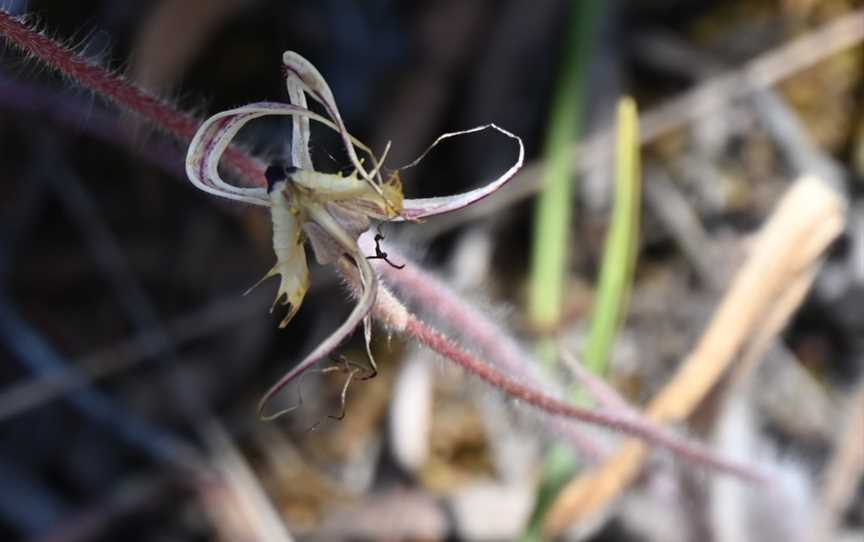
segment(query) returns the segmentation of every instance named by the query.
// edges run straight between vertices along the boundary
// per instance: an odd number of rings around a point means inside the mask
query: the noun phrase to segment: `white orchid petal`
[[[264,188],[237,187],[224,181],[218,171],[220,160],[231,141],[245,124],[257,118],[268,115],[287,115],[315,120],[324,124],[335,130],[339,130],[330,120],[318,114],[297,106],[282,103],[260,102],[218,113],[206,120],[199,128],[190,144],[186,160],[186,173],[192,183],[203,191],[226,198],[262,206],[269,206],[269,199]]]
[[[341,125],[341,118],[331,90],[321,74],[313,64],[299,54],[293,51],[286,51],[283,55],[283,63],[287,71],[318,101],[324,106],[330,116],[336,123]]]
[[[493,129],[514,140],[518,143],[518,157],[514,164],[502,175],[492,182],[480,188],[451,196],[413,199],[405,199],[403,203],[403,211],[402,216],[393,220],[414,220],[458,210],[474,203],[490,195],[501,188],[514,177],[517,171],[522,167],[524,160],[524,146],[520,137],[494,124],[489,124],[482,126],[460,131],[443,134],[436,139],[415,161],[400,169],[414,167],[436,146],[445,139],[481,131],[488,129]]]
[[[266,205],[267,196],[264,188],[248,187],[238,187],[225,182],[219,174],[219,164],[222,156],[230,143],[234,138],[239,130],[249,121],[262,115],[260,114],[245,113],[247,114],[229,115],[221,114],[215,116],[217,121],[213,123],[214,129],[209,133],[213,135],[204,142],[202,155],[203,161],[201,169],[208,180],[217,188],[228,193],[254,199],[253,203]]]
[[[314,167],[309,150],[309,142],[311,135],[309,119],[295,114],[292,119],[292,151],[291,153],[293,166],[306,169],[314,169]],[[308,109],[302,83],[297,76],[289,72],[286,76],[286,86],[288,91],[290,104],[304,109]]]
[[[214,143],[224,132],[223,128],[229,119],[223,114],[213,116],[203,123],[195,135],[188,150],[186,160],[186,173],[192,183],[201,190],[215,195],[249,203],[267,206],[266,199],[259,196],[253,188],[242,188],[229,185],[218,177],[214,179],[208,172],[208,163],[215,147]]]
[[[306,91],[317,101],[323,105],[328,114],[335,123],[342,138],[351,163],[366,181],[373,182],[373,177],[364,169],[360,160],[356,153],[349,134],[337,106],[332,92],[326,81],[314,65],[306,59],[294,51],[286,51],[283,55],[283,63],[288,73],[293,76],[304,86]]]

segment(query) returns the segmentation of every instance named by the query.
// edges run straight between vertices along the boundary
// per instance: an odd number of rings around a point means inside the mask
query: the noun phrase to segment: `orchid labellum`
[[[278,304],[288,305],[288,310],[279,327],[285,327],[298,310],[309,287],[308,269],[304,244],[309,239],[318,262],[322,264],[338,263],[350,273],[355,273],[362,290],[358,302],[344,323],[269,389],[259,404],[259,415],[269,399],[302,373],[329,355],[363,322],[367,349],[373,370],[375,366],[369,347],[371,336],[370,313],[377,296],[378,276],[358,246],[358,237],[370,228],[372,222],[416,220],[462,208],[493,193],[513,177],[522,164],[524,151],[520,137],[492,124],[440,136],[426,152],[446,138],[491,128],[515,140],[519,147],[516,163],[499,178],[483,187],[455,196],[418,199],[403,199],[398,171],[384,180],[380,166],[386,156],[386,148],[380,159],[347,131],[328,85],[315,67],[296,52],[286,51],[283,57],[290,103],[260,102],[215,114],[200,126],[188,149],[185,169],[191,182],[203,191],[229,199],[270,208],[273,225],[273,245],[278,261],[263,280],[279,274],[280,286],[271,311]],[[292,116],[293,128],[291,163],[275,162],[265,171],[266,188],[247,188],[228,183],[220,176],[219,163],[231,141],[246,123],[269,114]],[[346,176],[316,171],[309,152],[310,120],[319,122],[339,133],[354,172]],[[324,116],[307,109],[307,95],[324,107]],[[288,411],[284,410],[263,418],[272,419]]]

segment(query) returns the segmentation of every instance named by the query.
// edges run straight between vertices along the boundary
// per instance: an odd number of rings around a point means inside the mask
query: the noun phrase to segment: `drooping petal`
[[[402,216],[392,220],[414,220],[458,210],[474,203],[490,195],[504,186],[508,181],[512,179],[524,163],[524,148],[521,138],[510,132],[494,124],[489,124],[470,129],[443,134],[434,141],[415,161],[400,169],[414,167],[436,146],[443,140],[457,136],[478,132],[491,128],[516,141],[518,145],[518,157],[514,164],[503,174],[492,182],[482,187],[456,195],[439,197],[412,199],[404,199]]]
[[[304,372],[325,358],[350,336],[359,324],[364,321],[369,314],[376,299],[378,284],[377,276],[368,262],[359,251],[356,244],[347,233],[340,229],[338,225],[322,205],[312,204],[307,210],[312,220],[331,236],[341,247],[346,255],[353,260],[359,275],[362,293],[358,302],[346,320],[305,358],[289,371],[266,392],[259,403],[258,410],[259,417],[264,420],[272,420],[292,410],[297,406],[266,415],[264,411],[269,400]],[[365,336],[369,334],[368,327]]]
[[[287,115],[316,120],[335,130],[339,130],[329,119],[303,108],[288,104],[268,102],[259,102],[219,113],[206,120],[199,128],[190,144],[186,159],[186,172],[191,182],[203,191],[226,198],[262,206],[269,206],[269,199],[264,188],[239,187],[228,183],[222,179],[218,169],[219,163],[226,149],[241,128],[250,121],[266,115]]]

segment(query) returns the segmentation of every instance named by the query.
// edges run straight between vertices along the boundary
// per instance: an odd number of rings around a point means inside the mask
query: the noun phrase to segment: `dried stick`
[[[216,487],[201,486],[202,495],[206,510],[214,525],[225,540],[263,540],[275,542],[293,542],[294,539],[288,531],[278,511],[268,497],[257,476],[248,462],[220,422],[213,417],[201,430],[213,454],[212,463],[221,476],[221,485]]]
[[[803,177],[792,186],[760,232],[748,260],[739,272],[700,341],[671,380],[650,403],[646,412],[654,421],[681,422],[696,408],[739,355],[754,360],[756,351],[770,341],[800,301],[826,247],[842,230],[845,217],[845,203],[841,196],[817,178]],[[648,451],[642,443],[630,442],[612,459],[571,482],[560,494],[544,525],[546,533],[552,537],[571,524],[593,516],[608,506],[635,477],[644,461]]]

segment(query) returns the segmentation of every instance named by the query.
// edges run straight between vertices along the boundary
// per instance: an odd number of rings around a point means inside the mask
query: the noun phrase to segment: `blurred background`
[[[548,249],[563,254],[563,286],[552,322],[530,309],[539,212],[534,197],[541,161],[554,159],[556,122],[567,144],[612,130],[618,97],[629,94],[657,123],[644,127],[642,218],[629,306],[603,373],[634,404],[643,404],[659,390],[701,334],[757,229],[795,178],[814,171],[849,198],[848,224],[823,265],[812,290],[773,349],[755,387],[731,414],[747,445],[722,444],[732,455],[776,468],[783,498],[723,492],[711,476],[660,453],[602,514],[559,537],[600,541],[809,540],[811,526],[828,517],[831,541],[864,537],[864,488],[860,481],[864,429],[862,372],[864,357],[864,53],[860,45],[834,47],[828,35],[809,46],[814,58],[797,66],[798,55],[780,62],[782,81],[752,91],[735,84],[716,89],[714,112],[696,117],[689,101],[659,113],[657,107],[830,24],[856,15],[863,2],[839,0],[709,1],[663,0],[590,2],[493,0],[420,2],[311,0],[5,1],[4,10],[34,16],[45,33],[202,117],[252,101],[287,101],[281,67],[282,51],[294,49],[316,65],[330,84],[349,130],[379,151],[391,140],[390,166],[409,163],[441,133],[494,122],[523,137],[529,169],[482,206],[421,224],[384,226],[385,244],[438,276],[532,351],[552,332],[578,354],[583,349],[614,196],[612,157],[570,154],[582,173],[571,178],[565,245]],[[0,540],[516,540],[544,514],[537,501],[554,434],[499,394],[419,347],[381,330],[376,335],[378,378],[351,384],[340,420],[344,373],[311,374],[301,380],[302,408],[272,423],[259,422],[254,409],[263,391],[340,323],[353,305],[331,269],[311,264],[312,289],[291,325],[279,331],[280,311],[269,314],[275,279],[242,296],[273,264],[268,213],[199,192],[184,178],[184,147],[4,45],[0,46],[0,377]],[[516,154],[507,138],[486,133],[450,140],[402,177],[407,197],[447,195],[481,186],[508,168]],[[285,157],[292,132],[289,120],[261,120],[241,132],[245,148],[263,158]],[[323,130],[313,134],[315,159],[321,170],[344,171],[347,165],[337,141]],[[827,497],[824,480],[838,450],[851,449],[844,498]],[[363,360],[362,337],[355,337],[340,352]],[[437,315],[413,304],[418,314],[434,321]],[[299,394],[296,387],[285,393],[285,406]],[[714,435],[706,423],[692,436]]]

